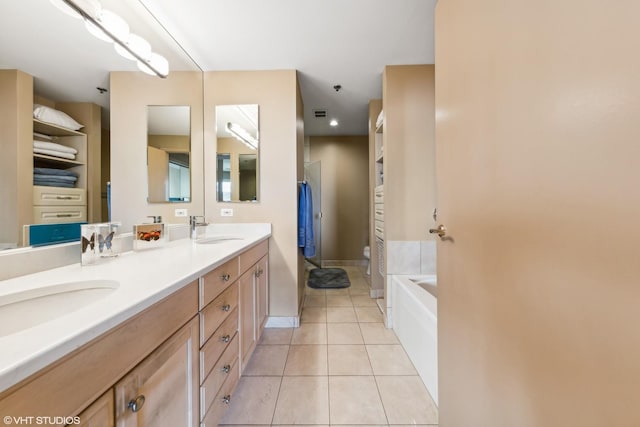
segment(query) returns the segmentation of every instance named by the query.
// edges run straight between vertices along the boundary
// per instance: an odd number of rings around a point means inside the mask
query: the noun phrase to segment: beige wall
[[[175,217],[174,210],[178,208],[187,208],[190,215],[200,215],[204,214],[202,154],[203,152],[202,125],[202,72],[172,72],[167,79],[162,79],[139,72],[112,72],[110,84],[111,100],[111,172],[112,194],[112,220],[123,222],[123,231],[129,231],[134,224],[148,221],[147,215],[161,215],[166,223],[187,223],[189,218]],[[185,105],[190,106],[191,127],[192,203],[147,203],[148,192],[146,160],[147,156],[147,105]]]
[[[205,185],[206,215],[208,222],[268,222],[272,224],[273,235],[270,241],[270,316],[298,316],[299,302],[299,264],[300,252],[297,246],[297,180],[300,175],[302,143],[299,139],[299,113],[300,101],[297,96],[297,79],[295,70],[204,72]],[[260,178],[259,201],[248,203],[225,203],[216,201],[216,161],[215,106],[231,104],[258,104],[260,119]],[[234,217],[220,217],[220,208],[233,208]]]
[[[439,0],[436,10],[436,81],[438,177],[440,216],[452,240],[438,242],[438,323],[441,426],[577,426],[640,426],[640,264],[638,260],[640,236],[640,143],[640,88],[638,51],[640,2],[628,0],[609,2],[582,0],[530,2]]]
[[[433,210],[436,206],[435,149],[434,133],[435,129],[434,79],[435,69],[433,65],[402,65],[386,67],[383,74],[384,146],[385,238],[389,240],[426,240],[434,238],[428,233]]]
[[[322,260],[363,260],[363,247],[369,243],[369,183],[368,160],[369,150],[367,136],[310,136],[310,162],[321,161],[321,208],[322,214]]]

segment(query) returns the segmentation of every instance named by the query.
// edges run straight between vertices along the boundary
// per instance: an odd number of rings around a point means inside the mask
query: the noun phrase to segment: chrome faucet
[[[198,232],[197,231],[198,227],[201,227],[209,225],[208,223],[204,222],[204,216],[190,216],[190,221],[189,219],[190,227],[190,235],[191,239],[197,239]],[[202,222],[198,222],[198,218],[202,218]]]

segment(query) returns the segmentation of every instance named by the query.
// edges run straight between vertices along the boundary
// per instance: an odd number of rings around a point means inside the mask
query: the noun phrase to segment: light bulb
[[[128,39],[129,33],[129,27],[125,20],[113,12],[106,10],[102,10],[99,14],[96,19],[112,36],[124,42]],[[107,42],[113,42],[112,38],[100,28],[87,19],[85,23],[87,29],[91,34],[100,39]]]
[[[332,119],[329,124],[330,124],[330,126],[334,127],[338,126],[338,121],[336,119]]]
[[[127,47],[137,54],[137,55],[146,60],[150,58],[152,51],[150,43],[143,38],[135,34],[131,33],[128,38],[126,42]],[[121,46],[115,42],[114,47],[117,53],[130,60],[138,60],[133,55]]]

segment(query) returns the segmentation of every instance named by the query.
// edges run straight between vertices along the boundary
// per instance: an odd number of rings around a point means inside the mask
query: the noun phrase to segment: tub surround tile
[[[246,377],[242,376],[240,379],[228,408],[223,417],[220,424],[271,424],[275,408],[281,381],[281,377]],[[251,402],[250,406],[246,402]]]
[[[374,377],[370,376],[329,376],[329,395],[331,412],[330,417],[331,424],[388,424],[387,420],[380,396],[378,392]]]
[[[420,241],[386,241],[387,249],[387,274],[420,274],[421,268],[421,249]]]
[[[436,240],[428,240],[426,241],[421,241],[421,274],[436,274],[437,269]]]
[[[372,375],[373,373],[365,346],[363,345],[328,345],[328,357],[329,375]]]
[[[299,376],[328,375],[327,349],[327,345],[291,345],[289,350],[284,371],[284,376]]]
[[[437,408],[419,376],[375,376],[376,380],[388,419],[390,424],[438,424],[438,415]]]
[[[364,342],[360,328],[358,323],[328,323],[327,326],[328,344],[364,344]]]
[[[367,345],[366,349],[375,375],[416,375],[418,374],[402,346],[398,345]]]
[[[328,381],[327,377],[321,376],[317,377],[297,376],[295,377],[283,377],[273,419],[273,424],[329,424],[329,398]]]

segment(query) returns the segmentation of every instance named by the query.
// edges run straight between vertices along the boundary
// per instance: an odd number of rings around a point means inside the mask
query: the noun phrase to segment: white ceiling
[[[101,0],[103,7],[115,11],[127,20],[132,31],[149,39],[155,51],[169,58],[171,70],[242,70],[298,69],[305,110],[305,134],[310,135],[342,135],[367,134],[368,100],[382,96],[382,72],[385,65],[428,63],[434,62],[433,16],[435,0],[186,0]],[[114,70],[137,71],[135,64],[114,53],[112,46],[89,35],[80,21],[69,17],[52,6],[49,0],[1,0],[0,5],[0,68],[18,68],[34,76],[37,93],[59,101],[90,101],[108,108],[108,94],[100,95],[95,86],[108,88],[108,72]],[[327,119],[314,119],[313,109],[328,109]],[[327,123],[334,117],[340,125],[332,129]],[[343,85],[340,93],[333,90],[335,84]],[[152,11],[161,26],[147,11]],[[170,37],[162,27],[170,31]]]

